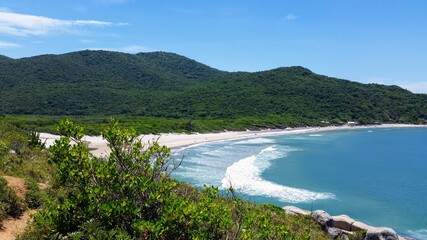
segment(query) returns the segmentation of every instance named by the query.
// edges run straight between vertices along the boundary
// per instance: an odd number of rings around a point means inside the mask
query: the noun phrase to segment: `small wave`
[[[368,132],[372,133],[373,131],[372,130],[368,130]]]
[[[266,138],[255,138],[251,139],[240,141],[233,143],[234,144],[254,144],[271,143],[275,143],[275,140]]]
[[[266,152],[271,152],[276,151],[276,150],[275,146],[272,146],[268,147],[264,149],[259,153],[262,154]]]
[[[294,188],[281,185],[262,179],[261,176],[262,171],[269,167],[271,160],[281,157],[284,153],[277,152],[274,146],[270,146],[259,153],[259,154],[248,157],[236,162],[227,168],[225,176],[222,180],[222,188],[228,188],[231,186],[237,190],[241,191],[246,194],[266,196],[276,198],[284,202],[294,203],[309,202],[320,199],[334,198],[333,193],[318,193],[303,189]]]
[[[320,137],[324,135],[319,134],[311,134],[308,136],[313,137]]]
[[[214,157],[218,157],[226,155],[230,152],[231,147],[227,146],[223,146],[225,147],[218,148],[214,150],[208,150],[201,153],[201,155],[209,156]]]
[[[410,236],[411,237],[417,239],[427,239],[427,229],[419,229],[421,230],[417,230],[413,231],[409,230],[408,233]]]

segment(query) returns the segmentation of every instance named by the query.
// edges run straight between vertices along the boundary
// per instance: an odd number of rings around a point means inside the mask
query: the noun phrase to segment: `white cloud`
[[[397,84],[403,88],[408,90],[414,93],[423,93],[427,94],[427,81],[425,82],[415,82],[411,83]]]
[[[37,35],[35,36],[46,35],[55,32],[61,31],[66,32],[71,32],[72,28],[87,26],[103,27],[108,26],[116,26],[129,25],[126,23],[115,23],[102,21],[92,20],[63,20],[50,18],[42,16],[28,15],[9,12],[0,12],[0,33],[17,36],[22,36]]]
[[[20,47],[20,45],[18,44],[8,42],[4,42],[0,41],[0,48],[11,48]]]
[[[299,17],[293,14],[288,14],[286,17],[287,20],[294,20]]]

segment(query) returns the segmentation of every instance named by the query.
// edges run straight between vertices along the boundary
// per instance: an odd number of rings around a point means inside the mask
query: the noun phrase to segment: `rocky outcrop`
[[[351,231],[367,231],[370,226],[358,221],[354,222],[351,226]]]
[[[336,228],[343,229],[341,230],[351,231],[351,229],[352,225],[356,222],[355,220],[346,215],[341,215],[337,216],[333,216],[332,218],[333,222],[333,226]]]
[[[315,221],[316,221],[321,225],[322,229],[326,230],[329,228],[333,227],[333,220],[331,216],[326,212],[322,210],[317,210],[313,212],[312,212],[311,216],[312,216]]]
[[[366,240],[399,240],[399,236],[397,234],[393,229],[385,227],[370,227],[367,231],[366,236]]]
[[[293,206],[286,206],[282,208],[284,209],[286,214],[289,215],[310,215],[311,213],[312,212]]]
[[[321,210],[317,210],[312,212],[292,206],[285,206],[284,208],[286,214],[291,215],[310,215],[321,227],[324,231],[334,239],[340,238],[341,239],[349,239],[348,236],[353,235],[358,231],[366,231],[366,235],[365,240],[406,240],[405,238],[399,237],[393,229],[385,227],[373,227],[365,224],[361,222],[357,221],[346,215],[332,216],[325,211]]]

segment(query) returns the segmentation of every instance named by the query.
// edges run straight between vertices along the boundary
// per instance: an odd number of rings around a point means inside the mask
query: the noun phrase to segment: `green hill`
[[[18,59],[0,57],[1,114],[85,115],[124,115],[197,119],[232,119],[244,117],[252,117],[283,116],[314,124],[321,121],[334,122],[358,121],[363,122],[387,122],[424,123],[427,119],[427,95],[411,93],[396,86],[387,86],[375,84],[364,84],[322,76],[301,67],[288,67],[253,73],[242,72],[234,73],[221,71],[176,54],[161,52],[131,54],[103,51],[80,51],[58,55],[47,55]]]

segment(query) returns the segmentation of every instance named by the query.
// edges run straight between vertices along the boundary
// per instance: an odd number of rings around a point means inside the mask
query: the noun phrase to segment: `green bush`
[[[2,221],[9,216],[15,218],[21,216],[22,214],[25,210],[25,206],[23,202],[19,199],[15,193],[11,188],[7,186],[7,182],[4,178],[0,177],[0,227]]]
[[[33,180],[27,180],[27,193],[25,197],[25,201],[28,207],[32,209],[36,209],[40,208],[43,204],[46,197],[44,193],[40,190],[38,184]]]

